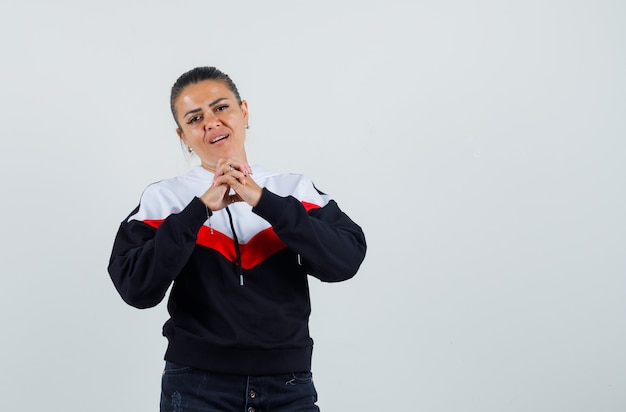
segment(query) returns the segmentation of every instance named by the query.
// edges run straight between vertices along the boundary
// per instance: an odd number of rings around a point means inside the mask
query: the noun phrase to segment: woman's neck
[[[214,175],[216,172],[216,171],[215,167],[210,166],[203,163],[201,163],[201,166],[205,169],[213,173]]]

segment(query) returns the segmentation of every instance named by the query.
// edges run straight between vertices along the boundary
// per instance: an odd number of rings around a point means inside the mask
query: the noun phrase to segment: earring
[[[250,128],[249,124],[246,124],[245,129],[249,129]]]
[[[193,149],[192,148],[188,146],[187,148],[189,153],[191,153],[189,154],[193,153]]]

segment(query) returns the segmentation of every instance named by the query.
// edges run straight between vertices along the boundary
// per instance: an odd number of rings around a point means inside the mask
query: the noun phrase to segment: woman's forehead
[[[175,104],[203,104],[212,102],[218,99],[234,99],[235,97],[231,90],[222,81],[208,80],[186,86],[180,94]]]

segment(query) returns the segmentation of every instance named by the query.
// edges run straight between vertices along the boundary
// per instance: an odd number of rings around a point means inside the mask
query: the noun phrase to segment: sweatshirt
[[[167,307],[170,318],[163,325],[163,335],[169,340],[164,359],[175,363],[213,372],[246,375],[267,375],[310,370],[313,342],[309,334],[308,323],[311,308],[308,283],[308,274],[324,282],[344,281],[355,275],[365,256],[366,244],[362,229],[342,211],[331,197],[319,191],[309,179],[301,175],[273,173],[258,166],[252,167],[254,181],[264,189],[255,208],[244,202],[234,203],[219,211],[211,212],[199,198],[210,186],[214,174],[198,165],[184,175],[154,183],[145,189],[139,204],[121,224],[115,239],[108,268],[113,283],[125,302],[138,308],[153,307],[162,301],[170,288]]]

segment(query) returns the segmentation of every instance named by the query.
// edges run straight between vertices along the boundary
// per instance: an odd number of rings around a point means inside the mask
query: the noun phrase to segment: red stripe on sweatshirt
[[[272,228],[270,227],[253,236],[250,241],[244,244],[240,244],[241,260],[242,268],[248,270],[257,265],[269,257],[287,247],[278,237]],[[232,238],[216,230],[202,225],[197,235],[196,244],[212,249],[218,252],[228,260],[233,263],[237,263],[234,241]],[[164,220],[144,220],[143,222],[156,229]]]
[[[303,201],[300,203],[302,203],[305,208],[305,209],[307,212],[311,210],[312,209],[320,208],[320,206],[316,204]]]
[[[286,246],[278,237],[272,228],[270,227],[253,236],[247,243],[240,245],[242,269],[248,270],[262,262],[274,254],[284,249]],[[196,244],[212,249],[218,252],[231,262],[236,264],[236,249],[232,238],[214,229],[212,230],[206,226],[202,226],[198,232]],[[157,229],[164,220],[159,220],[144,220],[143,222]],[[320,208],[320,206],[313,203],[301,202],[307,212],[313,209]]]
[[[256,234],[249,242],[239,245],[241,256],[241,264],[243,269],[248,270],[262,262],[269,257],[287,247],[278,237],[271,227]],[[230,261],[236,264],[236,251],[233,239],[214,229],[212,234],[210,228],[203,226],[198,233],[197,244],[210,248],[217,251]]]

